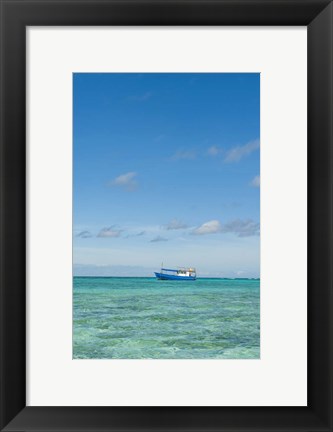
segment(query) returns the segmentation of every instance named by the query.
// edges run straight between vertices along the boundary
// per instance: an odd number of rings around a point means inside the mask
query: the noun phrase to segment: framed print
[[[29,340],[27,354],[29,388],[26,401],[31,405],[131,405],[164,406],[306,405],[306,29],[233,29],[123,28],[105,29],[29,29],[27,33],[29,58],[27,63],[28,89],[41,89],[28,94],[29,127],[26,140],[29,157],[29,180],[28,231],[35,241],[28,244],[30,268],[27,284]],[[161,279],[179,277],[174,271],[183,259],[198,272],[196,280]],[[54,236],[50,250],[47,237],[38,234],[48,231],[51,223]],[[167,195],[183,202],[173,205],[164,202]],[[155,129],[165,130],[165,139],[152,133]],[[263,180],[262,188],[252,182],[260,174]],[[248,138],[235,141],[237,129]],[[95,73],[86,72],[90,67],[86,60],[93,61]],[[44,212],[36,210],[41,199],[44,203]],[[127,376],[131,391],[124,385],[122,377]],[[288,203],[288,214],[277,211]],[[54,274],[53,262],[63,269]],[[259,141],[259,89],[261,117]],[[279,124],[288,127],[288,138]],[[284,281],[277,277],[282,266]],[[280,181],[282,165],[286,181]],[[47,179],[48,191],[39,179]],[[73,240],[73,272],[70,258]],[[288,346],[288,365],[283,347]],[[66,102],[73,92],[73,105]],[[67,187],[73,177],[73,192]],[[69,389],[63,396],[63,381]],[[46,140],[55,150],[49,153]],[[54,369],[51,377],[44,367]],[[49,254],[40,256],[41,250],[49,250]],[[189,191],[195,186],[195,199]],[[259,277],[259,240],[261,252]],[[204,67],[196,63],[204,58]],[[193,376],[197,376],[193,393]],[[219,51],[219,57],[210,54]]]
[[[332,162],[332,7],[331,1],[264,2],[173,2],[5,1],[1,1],[2,24],[1,65],[1,318],[1,430],[208,430],[332,430],[331,334]]]

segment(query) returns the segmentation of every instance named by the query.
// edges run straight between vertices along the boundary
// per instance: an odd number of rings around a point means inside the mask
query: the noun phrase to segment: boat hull
[[[164,273],[162,273],[154,272],[157,279],[162,280],[179,280],[192,281],[196,280],[196,277],[192,276],[183,276],[171,275]]]

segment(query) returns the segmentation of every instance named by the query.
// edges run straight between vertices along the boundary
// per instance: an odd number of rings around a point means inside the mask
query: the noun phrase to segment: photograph
[[[76,359],[260,359],[260,73],[73,73],[73,337],[72,356]]]

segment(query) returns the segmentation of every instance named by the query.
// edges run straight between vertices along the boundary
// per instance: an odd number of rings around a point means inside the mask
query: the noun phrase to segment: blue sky
[[[163,262],[165,267],[182,266],[196,266],[199,276],[236,277],[260,277],[260,247],[260,74],[82,74],[73,74],[74,206],[73,242],[74,246],[74,275],[151,275]]]

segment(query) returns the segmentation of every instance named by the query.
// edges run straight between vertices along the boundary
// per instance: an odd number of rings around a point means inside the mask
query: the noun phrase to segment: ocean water
[[[260,359],[260,280],[197,279],[196,281],[160,281],[154,278],[74,277],[73,302],[73,358],[81,359]]]

